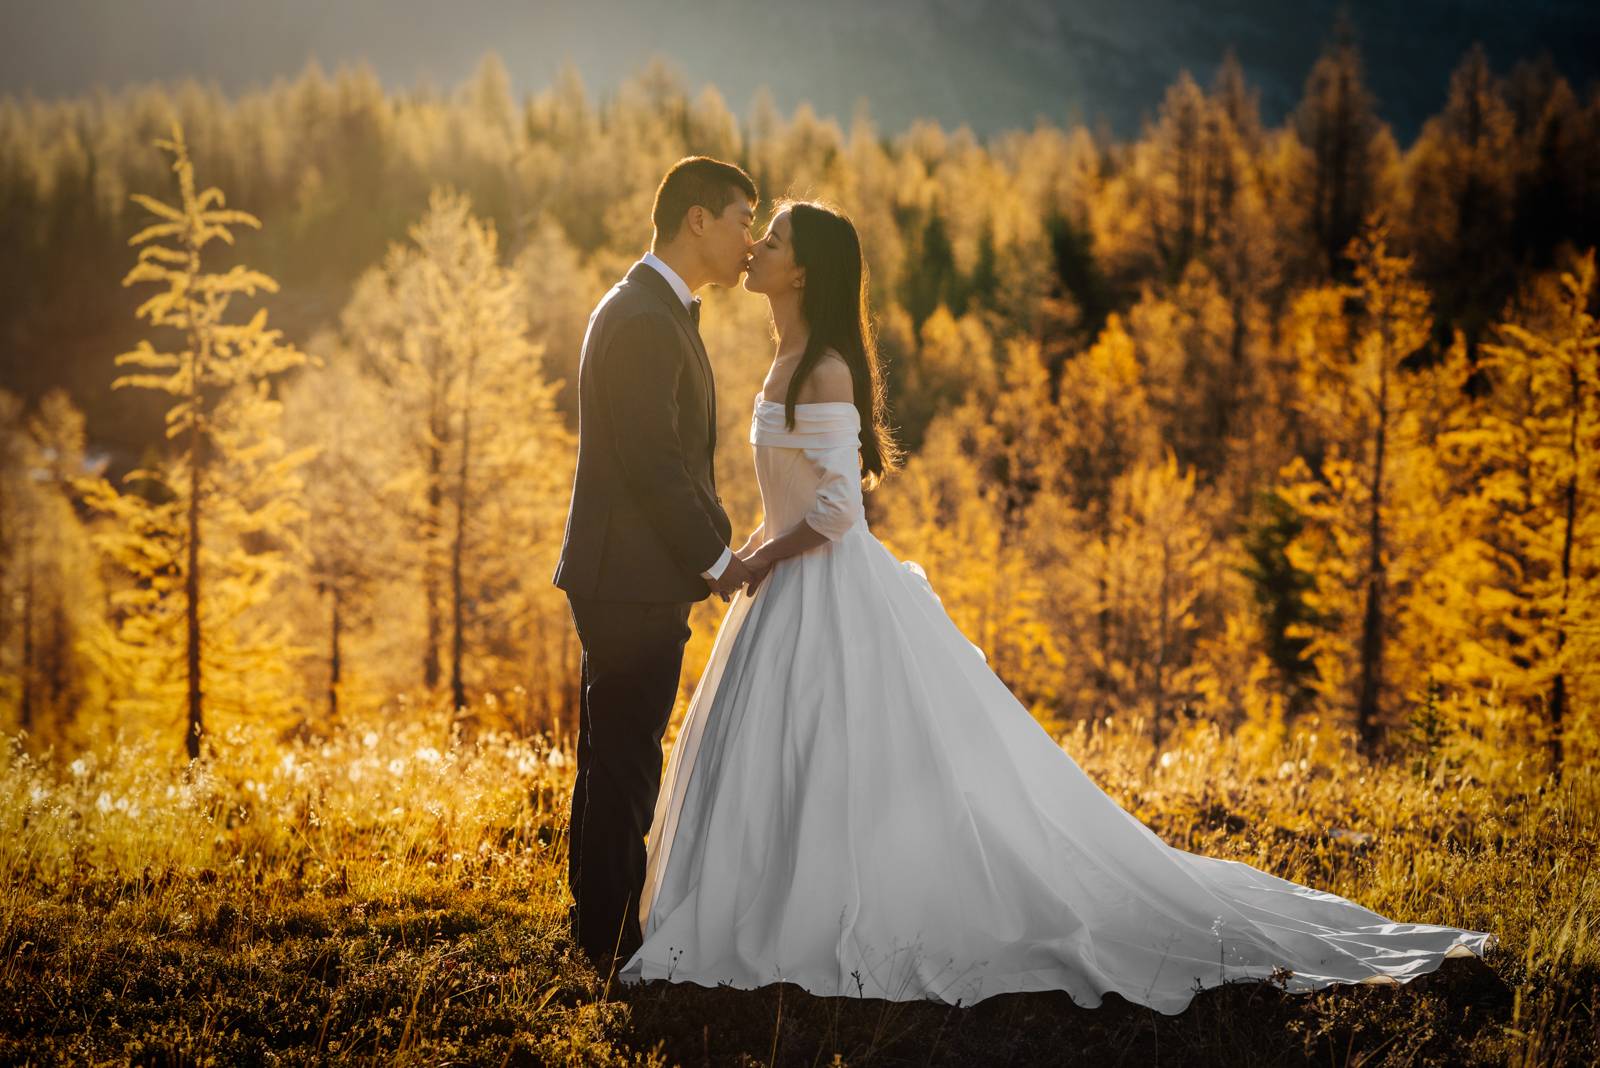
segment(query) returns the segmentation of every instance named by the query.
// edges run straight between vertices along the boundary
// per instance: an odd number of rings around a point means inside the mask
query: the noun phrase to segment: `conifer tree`
[[[1149,289],[1129,314],[1129,326],[1142,362],[1144,384],[1163,436],[1184,466],[1197,466],[1208,483],[1222,474],[1225,461],[1230,458],[1230,433],[1235,431],[1244,377],[1235,371],[1232,348],[1236,333],[1232,307],[1204,262],[1194,261],[1186,268],[1178,284],[1158,295]]]
[[[1514,118],[1481,44],[1473,46],[1453,73],[1444,110],[1428,120],[1408,155],[1409,185],[1408,246],[1415,250],[1420,275],[1432,285],[1441,314],[1464,331],[1469,349],[1475,353],[1479,336],[1510,292],[1516,177]]]
[[[286,452],[278,430],[279,403],[270,396],[270,377],[305,363],[305,357],[267,326],[264,308],[243,323],[225,321],[233,296],[277,289],[271,278],[238,264],[221,273],[205,270],[201,253],[214,239],[233,244],[232,226],[261,226],[253,215],[225,207],[223,193],[214,187],[199,191],[181,127],[174,123],[171,139],[156,142],[172,154],[179,195],[177,206],[139,193],[132,198],[157,219],[128,240],[143,248],[123,285],[153,282],[165,287],[138,307],[138,317],[177,334],[177,351],[159,351],[145,338],[115,364],[145,369],[116,378],[112,388],[146,388],[178,398],[166,414],[167,438],[176,442],[175,455],[130,473],[124,482],[146,487],[139,493],[123,494],[100,478],[79,482],[89,504],[115,521],[96,536],[107,557],[130,575],[134,584],[112,596],[119,613],[102,636],[98,653],[128,688],[113,706],[165,714],[178,697],[183,708],[185,749],[191,759],[201,756],[208,704],[250,714],[258,723],[280,721],[297,708],[294,673],[297,654],[286,627],[261,610],[300,544],[295,528],[300,519],[298,470],[315,448]]]
[[[1102,667],[1111,684],[1115,704],[1121,711],[1136,711],[1147,719],[1157,748],[1176,713],[1197,699],[1194,644],[1208,622],[1206,601],[1213,547],[1207,490],[1197,487],[1195,468],[1181,468],[1170,448],[1161,462],[1137,464],[1113,483],[1110,509],[1113,519],[1110,537],[1095,547],[1104,554],[1112,600],[1107,606],[1115,636],[1108,646],[1113,653]]]
[[[62,389],[47,392],[27,421],[23,442],[27,492],[21,500],[29,511],[21,516],[33,540],[24,574],[23,615],[28,625],[23,662],[24,677],[32,683],[24,697],[25,718],[38,731],[56,739],[72,735],[77,712],[94,702],[100,684],[82,650],[80,642],[104,595],[96,578],[92,546],[75,507],[74,481],[87,472],[84,417]]]
[[[1134,345],[1119,316],[1113,313],[1092,348],[1068,362],[1061,376],[1057,409],[1061,423],[1061,498],[1078,518],[1072,523],[1089,545],[1109,546],[1115,521],[1112,503],[1114,484],[1128,469],[1157,455],[1159,435]],[[1092,606],[1086,616],[1071,608],[1057,608],[1057,619],[1070,619],[1079,632],[1092,638],[1092,655],[1085,660],[1095,666],[1084,699],[1109,704],[1115,686],[1110,665],[1114,658],[1113,577],[1104,551],[1086,558],[1093,566],[1082,572],[1092,588],[1075,601]]]
[[[1351,707],[1362,745],[1375,748],[1396,690],[1386,671],[1401,602],[1410,595],[1413,573],[1423,565],[1415,538],[1427,529],[1433,501],[1427,485],[1432,430],[1440,399],[1435,372],[1406,370],[1402,365],[1426,343],[1431,325],[1427,291],[1412,278],[1410,260],[1389,251],[1388,225],[1374,214],[1346,254],[1355,265],[1355,283],[1305,294],[1294,329],[1301,363],[1301,416],[1317,425],[1325,449],[1315,469],[1300,456],[1285,471],[1284,498],[1308,523],[1287,551],[1290,565],[1317,577],[1317,590],[1306,598],[1313,611],[1332,622],[1315,632],[1297,627],[1289,637],[1309,637],[1307,653],[1317,665],[1320,690],[1336,706]],[[1356,307],[1347,322],[1318,322],[1324,316],[1342,317],[1345,302]]]
[[[305,603],[297,630],[321,648],[318,657],[327,675],[319,680],[328,724],[334,722],[351,706],[386,695],[377,685],[390,680],[375,671],[363,672],[352,661],[352,638],[381,619],[386,630],[402,631],[402,617],[392,610],[381,612],[383,582],[404,580],[398,543],[408,539],[387,509],[379,486],[388,469],[385,451],[393,438],[379,391],[351,353],[320,337],[313,340],[312,351],[331,352],[284,389],[286,429],[295,445],[318,444],[321,450],[305,467],[306,551],[301,597]]]
[[[1359,50],[1348,21],[1341,19],[1332,39],[1307,76],[1303,97],[1290,122],[1307,155],[1297,182],[1319,274],[1341,280],[1348,278],[1348,264],[1343,258],[1368,213],[1382,202],[1387,193],[1387,175],[1398,157],[1391,134],[1375,113],[1375,100],[1364,81]]]
[[[376,372],[402,443],[383,486],[416,546],[413,566],[420,571],[425,621],[423,684],[430,689],[447,683],[454,709],[469,706],[469,686],[488,690],[520,682],[534,655],[528,643],[539,635],[558,642],[554,629],[535,627],[560,601],[549,586],[570,477],[570,447],[553,402],[555,388],[540,373],[541,350],[529,339],[525,280],[501,264],[494,226],[473,216],[466,196],[440,189],[431,194],[428,210],[411,231],[412,245],[392,247],[384,265],[367,276],[343,318],[346,342]]]
[[[1571,758],[1575,723],[1600,701],[1600,465],[1600,329],[1591,310],[1595,294],[1595,254],[1592,248],[1572,263],[1524,320],[1498,323],[1495,341],[1483,344],[1478,369],[1493,385],[1440,441],[1461,489],[1451,511],[1451,527],[1469,566],[1467,595],[1445,606],[1442,615],[1465,631],[1455,682],[1474,691],[1499,690],[1505,700],[1537,718],[1557,776]]]

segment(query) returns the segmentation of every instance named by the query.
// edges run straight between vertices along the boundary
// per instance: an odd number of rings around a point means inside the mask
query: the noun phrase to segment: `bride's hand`
[[[753,597],[757,589],[763,582],[769,573],[773,565],[773,561],[768,556],[757,550],[744,561],[751,576],[746,580],[745,589],[746,594]]]

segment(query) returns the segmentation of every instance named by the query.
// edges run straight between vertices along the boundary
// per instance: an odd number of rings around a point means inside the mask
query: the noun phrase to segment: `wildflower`
[[[1176,754],[1170,751],[1161,754],[1159,761],[1160,767],[1164,769],[1172,766],[1177,760]]]
[[[376,732],[369,730],[363,735],[362,742],[363,746],[368,749],[372,749],[376,747],[378,743],[378,736]]]
[[[362,769],[360,765],[352,763],[348,769],[348,777],[352,783],[358,783],[362,777]]]
[[[390,760],[387,766],[390,774],[397,777],[404,773],[406,765],[404,760],[400,758],[395,758]]]
[[[441,759],[441,755],[436,748],[429,746],[418,750],[413,757],[420,763],[429,764],[438,764]]]
[[[559,749],[550,749],[547,759],[547,762],[550,767],[559,768],[566,766],[566,758],[563,752]]]
[[[86,776],[89,770],[88,765],[84,758],[80,757],[71,762],[69,766],[71,774],[76,778],[82,778]]]
[[[96,802],[96,807],[101,814],[107,814],[113,810],[114,806],[113,800],[109,792],[103,791],[99,795]]]

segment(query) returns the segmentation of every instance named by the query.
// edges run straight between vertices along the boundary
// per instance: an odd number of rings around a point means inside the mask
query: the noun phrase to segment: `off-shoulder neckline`
[[[853,401],[826,401],[820,402],[796,403],[795,408],[839,406],[845,406],[854,409],[855,405]],[[765,404],[780,407],[784,406],[784,402],[771,400],[758,392],[755,399],[758,404]]]

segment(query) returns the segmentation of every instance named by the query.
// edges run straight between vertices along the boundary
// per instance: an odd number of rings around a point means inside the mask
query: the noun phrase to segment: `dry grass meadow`
[[[11,743],[0,778],[0,1062],[20,1064],[676,1064],[693,1065],[1130,1064],[1591,1064],[1600,1053],[1595,1013],[1600,994],[1599,776],[1589,767],[1513,796],[1452,768],[1432,746],[1381,766],[1308,732],[1251,741],[1197,723],[1157,756],[1136,723],[1081,726],[1061,741],[1108,791],[1175,845],[1248,863],[1345,895],[1394,918],[1491,930],[1502,940],[1485,962],[1460,960],[1402,987],[1341,987],[1305,996],[1250,982],[1202,994],[1185,1014],[1170,1019],[1112,997],[1092,1011],[1061,995],[1000,996],[971,1007],[812,997],[786,984],[753,992],[660,983],[637,989],[602,984],[570,943],[565,927],[564,818],[572,758],[559,740],[489,735],[452,741],[413,708],[408,727],[350,724],[323,736],[258,749],[239,733],[218,749],[236,758],[186,766],[129,740],[106,757],[83,756],[58,773]],[[242,753],[280,753],[271,764],[252,765]]]

